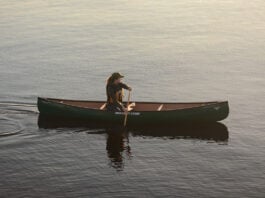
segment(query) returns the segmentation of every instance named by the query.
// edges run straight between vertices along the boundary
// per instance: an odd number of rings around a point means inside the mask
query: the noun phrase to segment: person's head
[[[122,78],[124,77],[124,76],[117,72],[113,73],[109,78],[108,77],[107,84],[114,84],[112,83],[116,84],[120,83]]]

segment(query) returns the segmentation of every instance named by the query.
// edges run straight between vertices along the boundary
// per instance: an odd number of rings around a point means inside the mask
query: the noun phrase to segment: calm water
[[[265,4],[263,0],[200,0],[130,1],[126,0],[94,1],[77,0],[61,1],[32,1],[0,0],[0,133],[0,197],[163,197],[265,197],[265,22]],[[204,134],[204,129],[194,129],[191,133],[186,129],[176,129],[175,133],[167,129],[119,131],[115,132],[102,129],[93,129],[78,127],[62,127],[58,128],[38,127],[38,112],[36,106],[36,97],[40,96],[77,99],[105,100],[105,80],[112,71],[119,71],[126,75],[125,82],[133,87],[133,101],[194,101],[229,100],[230,108],[229,118],[224,121],[221,130],[215,127],[209,129],[212,133]]]

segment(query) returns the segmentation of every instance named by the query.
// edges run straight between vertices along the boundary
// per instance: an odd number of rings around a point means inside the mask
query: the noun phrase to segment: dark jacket
[[[110,84],[106,86],[107,102],[107,109],[110,109],[110,107],[114,108],[117,107],[117,111],[119,108],[121,112],[123,108],[122,101],[122,95],[123,97],[122,88],[126,89],[130,88],[126,85],[127,84],[121,83],[117,84]]]

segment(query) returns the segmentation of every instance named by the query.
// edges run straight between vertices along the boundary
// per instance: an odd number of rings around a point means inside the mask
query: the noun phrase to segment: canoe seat
[[[104,103],[100,108],[100,110],[103,110],[105,108],[107,103]]]
[[[162,104],[158,107],[157,111],[161,111],[162,107],[163,109],[163,104]]]

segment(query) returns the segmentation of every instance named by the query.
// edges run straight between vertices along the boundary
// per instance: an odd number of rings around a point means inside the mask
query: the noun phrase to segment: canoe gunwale
[[[159,113],[170,112],[186,110],[201,108],[214,108],[215,106],[219,106],[224,104],[228,104],[228,101],[219,101],[199,102],[190,102],[192,103],[184,102],[180,102],[176,103],[172,102],[145,102],[139,101],[134,103],[138,104],[136,103],[153,104],[191,104],[200,103],[205,105],[203,105],[192,107],[187,107],[176,109],[160,110],[162,111],[152,110],[130,111],[131,112],[138,112]],[[48,98],[38,97],[38,101],[40,100],[45,101],[51,103],[55,103],[59,105],[66,106],[74,108],[90,110],[93,111],[108,112],[106,109],[92,108],[88,107],[84,107],[76,105],[66,104],[68,103],[62,103],[58,101],[71,101],[76,102],[74,101],[83,102],[103,103],[107,102],[105,101],[96,101],[76,100],[60,99],[52,98]],[[109,112],[111,113],[113,113],[114,112]]]

